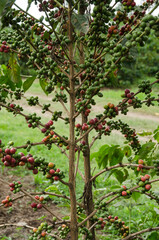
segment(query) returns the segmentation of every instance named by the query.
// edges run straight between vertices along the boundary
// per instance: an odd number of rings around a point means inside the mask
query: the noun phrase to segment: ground
[[[21,226],[30,226],[35,227],[39,226],[41,222],[46,220],[49,224],[52,224],[52,216],[44,209],[40,209],[36,211],[33,210],[30,205],[32,201],[31,201],[29,197],[23,197],[13,202],[13,205],[11,209],[7,208],[3,208],[5,207],[1,205],[0,206],[0,240],[27,240],[28,238],[29,232],[29,228],[23,227]],[[17,180],[22,182],[23,184],[23,188],[27,190],[27,186],[33,185],[30,187],[35,190],[35,186],[31,183],[35,183],[32,176],[28,175],[22,178],[16,176],[10,175],[7,174],[7,171],[3,172],[5,173],[0,173],[0,178],[9,182],[15,181]],[[19,195],[21,195],[21,193],[14,194],[9,190],[9,186],[0,182],[1,185],[0,190],[0,200],[3,200],[8,195],[13,199]],[[54,203],[50,202],[48,202],[50,210],[54,211],[58,216],[62,216],[62,215],[57,207]],[[1,225],[5,225],[3,224],[9,224],[9,226],[3,227],[1,227]],[[42,220],[38,220],[44,216],[45,216],[47,217]],[[11,224],[16,224],[16,226],[11,226]]]

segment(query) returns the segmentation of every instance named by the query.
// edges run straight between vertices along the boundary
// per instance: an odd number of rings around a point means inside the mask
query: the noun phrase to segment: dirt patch
[[[36,211],[33,210],[30,205],[33,200],[32,200],[28,197],[24,197],[12,202],[14,203],[13,204],[11,208],[3,208],[5,207],[0,205],[0,240],[3,239],[8,239],[3,237],[10,237],[9,239],[12,240],[28,240],[29,233],[30,229],[24,226],[28,226],[37,227],[41,224],[40,223],[45,221],[49,224],[52,224],[52,215],[48,213],[45,209],[39,209]],[[26,176],[22,178],[16,176],[10,175],[9,176],[6,171],[2,176],[2,173],[0,173],[0,178],[9,182],[9,183],[13,181],[21,181],[22,184],[24,189],[31,189],[33,192],[35,189],[34,180],[32,176]],[[11,188],[6,184],[5,184],[0,181],[0,204],[5,197],[9,195],[12,199],[21,195],[21,193],[13,194],[9,189]],[[53,212],[60,217],[62,217],[62,215],[59,208],[50,200],[45,206],[49,205],[49,209]],[[5,224],[8,226],[3,227],[1,226]]]

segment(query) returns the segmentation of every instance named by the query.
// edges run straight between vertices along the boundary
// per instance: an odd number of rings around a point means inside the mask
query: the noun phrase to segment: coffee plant
[[[159,154],[158,150],[159,136],[159,127],[153,134],[154,140],[141,145],[136,130],[116,117],[120,114],[126,115],[130,108],[140,108],[144,105],[151,107],[159,102],[159,98],[153,95],[153,85],[159,83],[159,73],[156,74],[156,80],[152,83],[147,80],[140,84],[137,93],[125,88],[117,106],[107,101],[102,111],[93,118],[89,117],[97,97],[103,97],[102,89],[108,86],[113,75],[117,74],[125,59],[133,60],[130,51],[133,46],[145,46],[152,30],[159,37],[159,19],[152,14],[159,6],[159,0],[146,0],[139,5],[133,0],[88,0],[28,0],[28,7],[26,11],[17,6],[14,0],[1,0],[0,7],[1,20],[0,43],[0,52],[8,56],[8,65],[0,65],[0,107],[5,109],[15,117],[19,115],[25,119],[30,132],[36,127],[40,132],[42,136],[39,142],[28,141],[20,146],[15,146],[14,142],[4,143],[2,138],[0,142],[0,155],[2,164],[8,169],[19,167],[19,171],[25,168],[37,174],[41,171],[50,184],[50,188],[57,182],[69,189],[69,196],[52,192],[48,193],[67,200],[70,205],[70,214],[67,220],[58,216],[55,212],[50,210],[43,195],[34,193],[25,190],[20,181],[8,183],[1,179],[2,183],[8,184],[8,188],[15,194],[20,191],[23,197],[28,196],[31,200],[31,208],[37,210],[43,208],[53,217],[51,223],[44,222],[36,228],[30,225],[31,232],[28,240],[43,239],[69,239],[73,240],[80,239],[142,239],[141,234],[152,232],[157,234],[155,240],[159,237],[158,233],[159,227],[157,223],[147,228],[143,226],[137,231],[131,230],[123,220],[111,214],[111,207],[121,199],[127,201],[137,196],[146,195],[150,200],[154,200],[159,204],[159,197],[151,186],[159,180]],[[48,162],[44,157],[32,155],[32,148],[43,144],[51,152],[53,145],[61,150],[61,154],[68,158],[68,173],[57,167],[53,161]],[[58,102],[63,106],[63,111],[53,111],[50,100],[44,104],[40,104],[40,98],[36,96],[25,97],[25,93],[35,81],[39,81],[40,86],[48,97],[53,96],[52,102]],[[108,178],[111,174],[118,180],[121,186],[113,191],[105,190],[101,196],[95,197],[94,192],[98,178],[103,174]],[[104,144],[96,153],[91,153],[91,149],[97,140],[110,135],[113,130],[120,131],[125,138],[124,146]],[[50,113],[50,119],[47,123],[36,113],[29,113],[22,107],[21,102],[23,98],[29,106],[38,106],[43,114]],[[25,80],[21,80],[19,59],[25,63],[27,68],[34,69],[36,76],[30,76]],[[81,198],[77,198],[76,190],[77,186],[77,174],[80,174],[84,182],[84,187]],[[33,2],[42,14],[39,20],[30,14],[28,10]],[[56,130],[56,121],[67,126],[70,133],[66,136]],[[17,198],[12,199],[8,196],[2,200],[1,207],[13,206]],[[130,172],[134,172],[135,180],[131,184],[121,185],[129,177]],[[91,159],[96,159],[98,165],[101,170],[94,172],[91,166]],[[141,101],[138,95],[145,94],[145,99]],[[83,174],[78,167],[84,165]]]

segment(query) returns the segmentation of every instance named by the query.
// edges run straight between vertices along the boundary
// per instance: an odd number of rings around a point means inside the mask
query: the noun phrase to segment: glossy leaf
[[[114,171],[113,171],[115,176],[118,181],[118,182],[122,183],[124,180],[124,175],[122,171],[120,170],[115,169]]]
[[[101,165],[102,166],[105,168],[107,166],[108,162],[108,154],[110,147],[109,145],[103,145],[99,150],[99,151],[92,154],[91,155],[91,161],[94,157],[100,169]]]
[[[138,200],[141,196],[142,195],[138,192],[133,192],[132,195],[132,197],[135,201],[136,203]]]
[[[42,89],[47,96],[48,94],[46,90],[46,86],[48,85],[45,79],[39,79],[39,82]]]
[[[9,11],[13,4],[16,0],[1,0],[0,3],[0,16],[3,16],[4,15]]]
[[[23,89],[25,93],[31,86],[36,78],[36,76],[32,76],[32,77],[27,78],[23,84]]]
[[[126,157],[130,157],[132,153],[131,147],[127,145],[128,146],[124,146],[123,151],[123,152]]]
[[[125,169],[123,170],[124,174],[124,182],[126,180],[129,175],[129,173],[127,169]]]
[[[10,72],[7,66],[3,64],[4,65],[0,65],[0,84],[4,84],[4,83],[10,86],[11,90],[15,90],[15,84],[11,81]],[[2,94],[5,96],[8,94],[5,92]]]
[[[82,33],[81,32],[86,34],[88,32],[89,28],[89,15],[86,14],[84,15],[73,13],[71,20],[72,23],[75,29],[78,33]]]
[[[17,84],[18,83],[22,83],[22,80],[20,74],[20,67],[15,54],[13,52],[10,56],[9,63],[9,72],[12,83],[13,82]]]
[[[144,159],[146,158],[153,148],[154,148],[155,144],[154,142],[148,142],[144,144],[143,144],[139,152],[139,158]]]
[[[158,232],[154,232],[150,233],[150,234],[147,238],[147,240],[155,240],[159,239],[159,235]]]
[[[53,185],[50,186],[44,190],[47,192],[52,192],[57,194],[61,194],[61,193],[58,188],[57,186]]]
[[[156,139],[159,144],[159,129],[156,133],[155,131],[154,137],[155,141]]]
[[[28,11],[31,5],[34,1],[35,0],[28,0],[28,5],[26,11]]]
[[[120,149],[117,144],[117,147],[116,145],[112,147],[111,146],[109,153],[109,158],[110,166],[112,166],[122,162],[124,155],[124,154],[121,148]]]
[[[91,159],[95,158],[96,162],[97,161],[99,168],[102,166],[104,168],[106,168],[108,164],[109,161],[111,167],[112,166],[122,162],[124,155],[123,150],[117,145],[110,145],[112,146],[107,145],[103,145],[99,150],[98,152],[91,154]]]
[[[159,209],[154,207],[154,211],[155,211],[158,216],[159,214]]]
[[[124,182],[128,175],[127,176],[123,174],[125,173],[121,170],[115,169],[112,170],[107,172],[106,175],[106,179],[107,179],[112,175],[114,175],[116,179],[117,179],[120,184]]]

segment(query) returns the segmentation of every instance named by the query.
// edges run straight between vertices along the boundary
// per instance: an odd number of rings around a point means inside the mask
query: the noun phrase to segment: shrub
[[[37,228],[33,228],[32,233],[29,239],[69,239],[74,240],[83,238],[95,240],[99,230],[103,230],[105,240],[109,232],[109,239],[120,238],[125,240],[135,238],[142,233],[155,231],[159,229],[158,225],[141,229],[136,232],[131,232],[128,226],[117,216],[110,215],[111,210],[109,204],[120,198],[129,199],[137,193],[146,195],[158,202],[158,198],[151,188],[151,184],[158,181],[158,178],[152,179],[158,172],[158,161],[156,156],[156,142],[149,142],[142,146],[134,129],[130,128],[127,124],[120,120],[115,120],[119,112],[126,115],[130,107],[139,108],[144,104],[151,106],[159,100],[153,96],[152,89],[153,85],[159,82],[157,73],[157,79],[153,84],[146,80],[139,85],[139,89],[135,94],[128,89],[123,92],[122,99],[117,105],[106,103],[102,111],[93,118],[89,118],[92,106],[96,104],[94,96],[103,97],[101,89],[109,84],[111,76],[121,66],[121,62],[130,56],[130,49],[139,43],[146,44],[152,27],[158,34],[158,18],[150,14],[158,7],[158,1],[147,0],[143,5],[137,7],[134,0],[116,1],[113,6],[111,1],[103,1],[93,0],[88,2],[83,0],[77,1],[67,0],[29,1],[29,7],[32,2],[38,3],[39,10],[45,14],[45,22],[43,17],[39,20],[27,13],[10,0],[5,4],[4,0],[1,4],[3,10],[1,19],[3,28],[1,32],[1,44],[0,51],[10,55],[8,66],[1,65],[1,83],[0,106],[5,108],[11,113],[24,117],[30,129],[38,128],[43,136],[41,141],[34,143],[29,140],[20,146],[14,146],[13,141],[6,145],[1,141],[0,151],[2,162],[7,168],[21,166],[37,174],[41,171],[50,183],[50,190],[54,191],[53,183],[58,181],[69,189],[69,197],[63,194],[57,195],[70,201],[70,215],[68,220],[62,219],[49,209],[38,196],[34,197],[28,192],[24,190],[21,182],[10,182],[10,190],[15,193],[19,191],[33,200],[31,206],[34,210],[43,208],[53,215],[52,224],[43,223]],[[51,110],[50,102],[41,105],[39,97],[33,96],[26,99],[30,107],[38,105],[41,109],[42,113],[49,112],[51,116],[49,122],[43,122],[42,118],[35,113],[26,114],[21,105],[21,99],[37,77],[44,92],[48,95],[54,93],[53,102],[60,102],[65,112]],[[107,172],[114,175],[121,184],[129,177],[129,167],[136,175],[149,169],[149,174],[144,174],[129,186],[124,185],[114,191],[103,193],[98,199],[94,199],[93,188],[99,176]],[[55,144],[68,159],[68,182],[63,171],[56,166],[52,161],[48,163],[43,157],[32,155],[31,149],[39,145],[45,145],[50,150]],[[126,137],[126,143],[123,147],[116,145],[104,145],[95,153],[91,154],[90,150],[95,141],[105,135],[110,135],[113,129],[120,131]],[[27,67],[34,68],[37,74],[22,82],[17,56],[22,59],[28,58]],[[82,197],[77,200],[76,189],[76,179],[80,164],[84,164],[84,171],[81,175],[84,182]],[[56,131],[56,121],[62,121],[60,125],[67,124],[69,129],[68,136]],[[93,174],[91,167],[91,161],[94,157],[102,170]],[[12,205],[13,201],[8,195],[1,203],[6,207]],[[7,26],[12,26],[13,32],[11,36],[4,30]],[[137,96],[140,92],[145,94],[145,100],[141,101]],[[116,11],[115,7],[118,2],[121,6],[122,11]],[[154,135],[156,141],[158,141],[159,130],[157,129]],[[95,134],[92,141],[89,137],[91,132]],[[26,149],[29,154],[24,154],[20,149]],[[54,230],[57,225],[60,225],[55,235]],[[151,6],[152,10],[148,14],[146,13]],[[14,98],[20,103],[14,102]],[[14,9],[14,4],[18,9]]]

